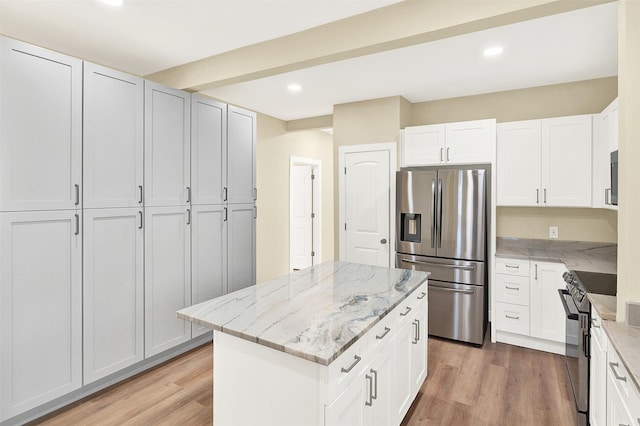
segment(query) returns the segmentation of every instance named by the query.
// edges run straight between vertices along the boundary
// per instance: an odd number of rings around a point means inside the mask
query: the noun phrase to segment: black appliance
[[[578,414],[578,425],[588,425],[589,397],[589,377],[591,305],[586,293],[610,295],[615,296],[617,291],[617,275],[574,270],[563,274],[567,288],[558,290],[566,315],[566,340],[565,363]]]
[[[610,199],[612,205],[618,205],[618,150],[611,152],[610,156],[611,180],[611,201]]]

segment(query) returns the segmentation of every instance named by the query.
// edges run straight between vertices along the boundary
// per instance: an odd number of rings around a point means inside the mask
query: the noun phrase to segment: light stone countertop
[[[587,295],[592,304],[595,308],[602,319],[608,321],[616,321],[617,315],[617,300],[616,296],[615,296],[587,293]]]
[[[638,392],[640,392],[640,327],[632,327],[623,322],[609,321],[602,321],[603,326],[611,342],[618,354],[622,362],[630,374]]]
[[[178,311],[177,317],[327,366],[353,344],[388,313],[405,299],[428,278],[428,273],[423,272],[330,261],[216,298]]]

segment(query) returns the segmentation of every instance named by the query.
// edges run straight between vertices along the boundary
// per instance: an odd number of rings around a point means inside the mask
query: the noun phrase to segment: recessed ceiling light
[[[100,0],[101,2],[111,6],[119,6],[123,5],[123,0]]]
[[[297,92],[301,91],[302,88],[301,85],[297,84],[291,84],[288,86],[288,90],[292,92]]]
[[[492,57],[500,55],[504,51],[503,47],[499,46],[496,46],[485,49],[483,53],[485,57]]]

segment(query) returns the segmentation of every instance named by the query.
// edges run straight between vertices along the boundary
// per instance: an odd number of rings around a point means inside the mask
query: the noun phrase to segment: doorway
[[[298,157],[291,157],[290,164],[290,271],[300,270],[320,263],[321,255],[320,251],[321,243],[320,239],[321,207],[320,185],[321,179],[321,160]]]

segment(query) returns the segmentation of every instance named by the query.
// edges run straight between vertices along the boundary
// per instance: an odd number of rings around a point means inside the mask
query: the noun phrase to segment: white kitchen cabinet
[[[160,85],[149,81],[145,81],[144,160],[144,207],[163,206],[183,206],[189,203],[191,194],[190,171],[190,110],[191,102],[189,93]]]
[[[592,306],[591,311],[592,322],[591,326],[590,349],[591,360],[590,358],[589,411],[589,423],[593,426],[606,426],[607,412],[607,339],[605,333],[602,327],[602,321],[596,310]]]
[[[427,309],[426,306],[417,306],[416,312],[411,321],[412,332],[414,333],[411,350],[411,356],[412,400],[417,395],[427,375],[427,343],[428,321]]]
[[[640,425],[640,394],[627,369],[621,360],[617,352],[610,341],[608,341],[607,352],[607,385],[606,389],[607,401],[606,407],[607,425],[615,426],[620,425]]]
[[[84,214],[84,238],[83,249],[84,253],[83,274],[83,331],[84,385],[90,383],[144,359],[144,333],[143,230],[143,208],[118,208],[116,209],[85,209]]]
[[[530,304],[530,336],[538,338],[562,343],[565,344],[566,334],[565,324],[566,322],[565,312],[558,296],[558,289],[564,289],[566,285],[563,279],[563,273],[567,271],[565,265],[561,263],[541,262],[536,261],[531,263],[531,272],[530,285],[531,289]]]
[[[145,359],[191,339],[191,327],[189,322],[176,318],[176,311],[191,304],[191,283],[190,224],[192,216],[190,209],[179,206],[175,207],[167,207],[145,208],[145,240],[144,244],[145,296]]]
[[[390,338],[389,345],[384,347],[375,357],[364,373],[365,385],[365,394],[364,413],[365,425],[376,426],[387,426],[395,423],[392,416],[391,405],[394,360],[392,346],[395,342]]]
[[[192,204],[222,204],[226,201],[224,197],[227,185],[227,105],[198,95],[192,95],[191,118],[191,164]],[[248,163],[239,168],[247,170]]]
[[[144,92],[143,79],[86,62],[84,62],[83,128],[83,208],[142,207],[143,175],[143,122]]]
[[[403,130],[401,157],[401,167],[423,166],[449,164],[467,164],[490,163],[491,159],[492,147],[495,142],[495,135],[496,123],[495,119],[488,119],[453,123],[408,127]]]
[[[192,208],[192,230],[191,242],[192,246],[191,257],[191,271],[192,304],[196,304],[222,295],[227,293],[227,208],[219,205],[199,205]],[[195,337],[211,330],[192,323],[192,336]]]
[[[256,234],[255,230],[256,224],[256,208],[254,204],[229,204],[227,208],[226,214],[228,230],[228,252],[227,256],[228,272],[228,281],[227,288],[229,293],[236,291],[256,283],[256,260],[255,256]]]
[[[592,115],[574,116],[498,124],[497,159],[497,205],[528,206],[591,207],[592,190]],[[570,165],[566,159],[571,159]]]
[[[79,388],[82,384],[82,280],[81,273],[82,249],[80,215],[71,210],[0,213],[0,360],[0,401],[3,421]]]
[[[541,120],[529,120],[515,122],[501,123],[497,125],[497,201],[497,205],[535,206],[540,204],[541,162],[541,139],[542,129]]]
[[[74,209],[80,207],[82,138],[82,61],[0,36],[0,211],[49,210]]]
[[[257,197],[255,168],[256,162],[256,113],[229,105],[227,115],[227,188],[225,201],[229,203],[238,204],[254,203]]]
[[[325,408],[325,420],[324,424],[328,426],[369,426],[365,419],[365,402],[367,399],[369,390],[366,385],[365,380],[365,372],[362,372],[356,379],[353,384],[346,389],[338,398]]]
[[[593,207],[617,210],[617,206],[611,204],[611,177],[610,158],[611,152],[618,149],[618,99],[616,98],[613,102],[604,109],[601,114],[594,116],[593,170],[594,168],[593,185]]]

